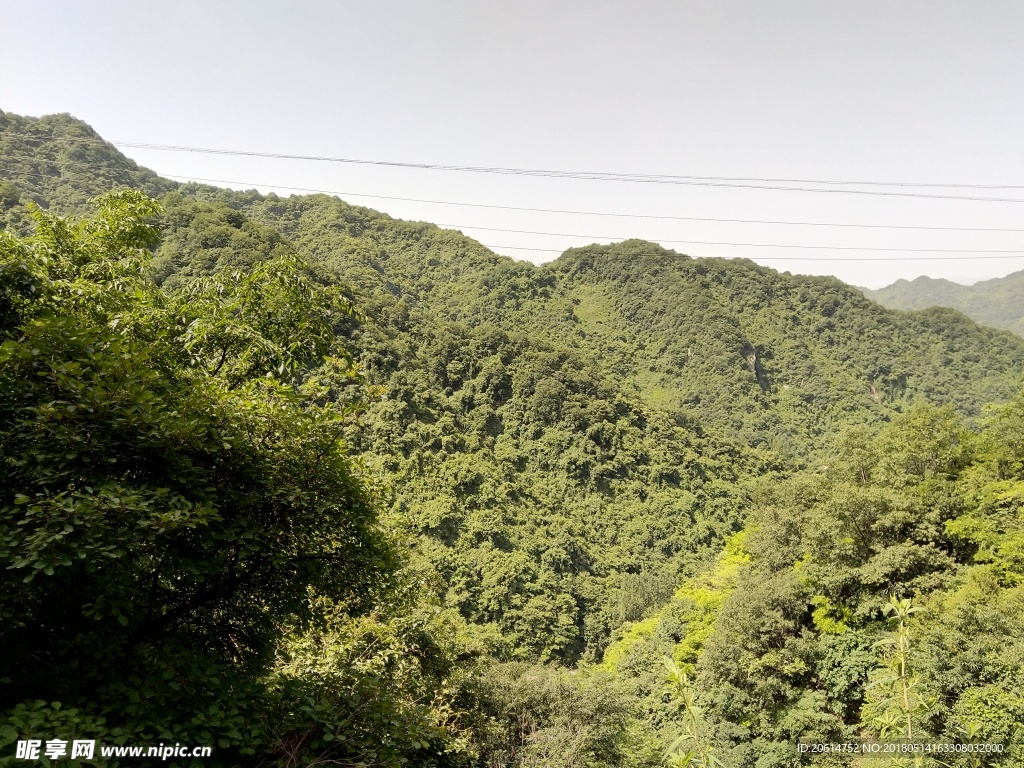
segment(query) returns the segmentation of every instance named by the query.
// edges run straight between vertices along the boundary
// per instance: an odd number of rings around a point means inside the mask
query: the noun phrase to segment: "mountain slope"
[[[886,287],[876,290],[864,289],[865,296],[889,308],[903,310],[914,310],[937,306],[949,307],[961,311],[979,323],[1011,331],[1024,337],[1024,271],[1019,271],[1004,277],[983,281],[967,286],[944,280],[921,276],[912,281],[900,280]]]
[[[298,653],[277,668],[309,692],[311,724],[280,713],[276,720],[301,725],[293,757],[311,734],[348,749],[351,712],[370,712],[366,744],[397,735],[409,743],[404,764],[515,768],[541,764],[655,768],[689,716],[697,738],[736,768],[791,767],[796,738],[845,743],[901,720],[868,683],[890,664],[878,641],[890,639],[880,606],[899,595],[929,604],[913,621],[912,671],[941,697],[927,724],[938,741],[957,741],[976,722],[984,740],[1009,744],[1001,765],[1020,765],[1024,607],[1022,543],[1024,399],[978,419],[986,403],[1011,400],[1024,372],[1024,339],[974,323],[954,309],[893,312],[834,279],[783,274],[742,260],[694,259],[639,240],[573,249],[543,267],[500,257],[461,233],[406,221],[322,195],[281,197],[160,181],[68,116],[36,120],[50,131],[46,140],[19,144],[28,119],[5,115],[0,136],[19,163],[1,192],[8,227],[26,227],[25,198],[64,212],[80,211],[87,197],[123,183],[164,194],[152,274],[162,293],[135,271],[155,299],[217,274],[229,291],[255,263],[298,252],[309,262],[304,278],[343,290],[360,312],[337,319],[332,333],[358,361],[362,380],[344,363],[305,372],[316,396],[364,405],[331,437],[358,461],[389,538],[401,541],[407,593],[356,623],[348,605],[331,607],[343,631],[287,626]],[[394,691],[459,736],[457,747],[377,709]],[[144,744],[130,721],[133,703],[102,715]],[[399,767],[400,762],[363,752],[349,761]],[[663,657],[671,658],[674,694],[666,693]],[[345,678],[355,670],[368,685],[350,689]],[[193,701],[210,712],[210,695],[200,690]],[[279,751],[283,744],[244,743],[244,747]],[[423,761],[425,741],[442,760]],[[800,764],[835,767],[831,757]],[[39,700],[47,688],[30,674]]]
[[[975,414],[984,402],[1007,398],[1019,383],[1020,345],[1012,336],[983,329],[950,312],[908,314],[886,311],[836,279],[783,274],[745,261],[690,259],[648,244],[635,242],[576,249],[545,268],[561,276],[581,305],[598,296],[614,304],[614,311],[589,323],[607,359],[640,388],[658,393],[667,406],[689,410],[756,445],[787,440],[796,445],[820,445],[818,438],[851,421],[876,421],[920,399],[955,403],[964,413]],[[627,341],[616,345],[616,334]]]
[[[496,255],[463,234],[420,222],[407,222],[324,195],[281,197],[187,184],[164,196],[163,241],[154,259],[157,278],[168,286],[222,270],[238,270],[283,250],[296,249],[317,265],[323,279],[347,286],[366,319],[337,329],[355,350],[371,384],[383,388],[351,440],[383,480],[382,499],[434,574],[442,597],[474,623],[495,629],[502,654],[568,660],[599,653],[613,628],[658,604],[675,582],[743,525],[747,479],[813,460],[849,425],[883,422],[916,402],[953,403],[963,415],[977,416],[986,402],[1007,400],[1018,388],[1024,364],[1024,341],[941,309],[908,314],[884,309],[835,279],[787,275],[743,261],[691,258],[642,241],[574,249],[542,267]],[[22,174],[10,178],[36,196],[53,191],[52,207],[73,212],[85,193],[125,181],[158,190],[163,182],[125,159],[70,117],[38,120],[63,139],[19,146]],[[45,188],[23,169],[53,163]],[[7,133],[25,132],[25,119],[5,116]],[[89,145],[95,162],[85,166],[74,148]],[[91,177],[86,170],[105,161],[110,169]]]
[[[24,117],[0,111],[0,229],[7,225],[22,231],[29,227],[23,205],[29,201],[63,214],[86,213],[88,199],[119,186],[133,187],[157,197],[176,187],[177,183],[160,177],[130,160],[104,140],[87,124],[66,114],[51,115],[38,118]]]
[[[954,403],[965,415],[978,415],[984,403],[1007,399],[1016,391],[1024,364],[1024,345],[1018,337],[978,326],[956,313],[940,310],[911,314],[887,311],[836,279],[787,275],[744,261],[691,258],[642,241],[572,249],[554,262],[538,267],[495,255],[463,235],[421,223],[404,222],[324,196],[279,198],[216,193],[254,220],[279,232],[304,253],[335,270],[344,281],[386,303],[396,298],[407,308],[425,307],[448,321],[523,330],[561,346],[569,346],[652,407],[667,410],[701,427],[757,447],[789,445],[790,453],[821,447],[824,436],[843,423],[881,421],[918,399]]]

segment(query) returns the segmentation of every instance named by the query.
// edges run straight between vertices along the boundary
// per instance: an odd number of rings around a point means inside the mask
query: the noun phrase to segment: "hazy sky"
[[[970,282],[1024,269],[1024,234],[690,221],[532,212],[380,199],[386,197],[621,214],[824,223],[1024,229],[1024,2],[862,1],[858,0],[658,2],[214,2],[0,1],[0,110],[29,115],[68,112],[86,121],[109,140],[419,163],[723,177],[1019,186],[1015,189],[831,186],[827,188],[1015,199],[1020,203],[544,178],[221,156],[125,148],[125,154],[164,175],[232,181],[231,186],[284,193],[279,187],[319,188],[399,217],[450,225],[509,256],[543,262],[569,246],[641,236],[695,256],[744,256],[781,270],[828,275],[871,287],[922,274]],[[1020,251],[1014,258],[905,260],[913,256],[952,256],[956,253],[797,249],[767,245]],[[673,241],[751,243],[757,246],[687,244]]]

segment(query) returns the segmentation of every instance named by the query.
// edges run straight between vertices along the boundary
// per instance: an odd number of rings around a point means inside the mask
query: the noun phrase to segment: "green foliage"
[[[860,428],[842,435],[825,468],[759,487],[752,493],[756,509],[742,544],[751,561],[716,613],[710,637],[700,632],[694,691],[725,750],[721,758],[736,765],[790,765],[794,740],[841,741],[861,734],[862,723],[886,736],[958,742],[970,739],[1007,746],[992,765],[1013,765],[1021,747],[1016,682],[1024,667],[1017,626],[1020,596],[1014,552],[1016,506],[998,491],[1017,479],[1019,440],[1011,428],[1020,408],[1019,399],[992,414],[981,436],[968,434],[949,408],[917,407],[873,435]],[[950,765],[972,765],[970,756],[952,756]],[[677,647],[686,648],[689,632]]]
[[[91,127],[67,114],[50,115],[40,118],[28,118],[0,111],[0,155],[3,159],[2,175],[4,187],[0,191],[0,230],[10,228],[19,234],[26,235],[34,223],[24,208],[25,203],[32,202],[63,215],[89,213],[92,209],[90,199],[120,187],[136,188],[152,196],[158,196],[178,185],[134,163],[104,141]]]
[[[677,707],[681,715],[683,732],[670,745],[666,752],[671,768],[716,768],[724,764],[715,756],[711,730],[702,709],[697,703],[686,672],[678,667],[671,659],[665,657],[664,662],[668,673],[666,685],[670,693],[677,701]]]
[[[632,721],[630,696],[613,678],[599,671],[581,674],[518,662],[494,665],[486,669],[481,681],[479,707],[490,723],[483,745],[481,764],[498,768],[517,766],[532,768],[552,766],[607,768],[611,766],[654,766],[658,764],[657,746]]]
[[[921,310],[937,306],[956,309],[980,323],[1014,332],[1019,336],[1024,335],[1024,316],[1020,304],[1021,291],[1024,286],[1024,272],[1015,272],[1007,276],[978,282],[968,286],[941,279],[935,279],[923,276],[910,281],[901,279],[884,288],[876,290],[863,290],[866,296],[889,308],[903,310]]]
[[[332,349],[335,340],[330,314],[343,306],[335,286],[323,287],[310,280],[304,273],[305,264],[299,257],[288,254],[256,264],[246,272],[222,273],[188,282],[175,295],[176,322],[184,329],[179,340],[192,365],[205,368],[210,377],[222,377],[231,389],[257,376],[269,376],[295,382],[300,373],[322,361]]]
[[[822,448],[846,425],[881,422],[919,400],[953,403],[962,414],[978,415],[984,403],[1008,399],[1018,387],[1022,360],[1017,338],[978,328],[957,313],[942,311],[912,315],[885,311],[833,278],[792,276],[738,260],[692,259],[637,240],[618,244],[573,249],[545,268],[571,297],[576,322],[558,332],[578,335],[581,344],[594,348],[608,369],[635,386],[651,403],[687,414],[700,423],[786,455],[803,455],[809,447]]]
[[[317,620],[312,629],[296,628],[281,644],[276,665],[266,688],[271,705],[262,716],[272,740],[271,747],[283,766],[315,764],[319,761],[386,766],[414,765],[427,767],[462,765],[475,748],[471,745],[470,716],[460,708],[475,678],[471,670],[459,670],[453,661],[468,648],[459,638],[461,621],[423,599],[427,596],[407,588],[406,600],[400,599],[386,611],[354,616],[348,607],[319,597],[313,601]]]
[[[354,616],[369,610],[394,567],[394,557],[379,530],[358,470],[344,452],[347,404],[320,404],[305,397],[316,388],[283,384],[328,351],[330,293],[306,281],[300,260],[275,262],[222,288],[225,305],[237,308],[237,295],[250,296],[268,323],[262,338],[287,340],[270,365],[240,340],[193,333],[196,327],[214,327],[232,316],[207,293],[161,294],[146,276],[147,250],[157,234],[146,220],[159,212],[153,201],[127,190],[104,197],[94,218],[74,224],[37,212],[37,233],[27,241],[0,234],[0,293],[3,319],[0,370],[0,551],[3,560],[2,645],[3,709],[16,708],[45,697],[106,724],[106,739],[119,733],[218,744],[225,763],[264,740],[254,718],[265,695],[258,677],[273,664],[283,625],[310,620],[308,591],[342,600]],[[214,346],[226,347],[228,364],[217,371],[206,365]]]
[[[875,671],[867,688],[867,698],[861,715],[879,732],[881,738],[901,738],[913,742],[915,735],[921,740],[922,734],[919,722],[935,705],[923,692],[921,680],[912,670],[910,656],[911,645],[908,623],[912,615],[924,610],[907,598],[899,599],[892,595],[883,609],[883,615],[887,616],[891,632],[875,643],[875,647],[884,649],[884,665]]]
[[[322,195],[288,198],[167,182],[134,165],[68,115],[33,120],[0,113],[5,179],[0,186],[0,225],[30,238],[0,235],[0,556],[5,562],[0,610],[0,706],[16,728],[0,730],[0,741],[70,729],[115,743],[161,739],[217,744],[220,765],[654,766],[670,753],[695,765],[713,755],[731,768],[843,764],[837,757],[794,757],[795,739],[853,739],[865,722],[897,711],[887,695],[915,683],[931,706],[910,714],[915,733],[1006,743],[997,765],[1021,764],[1024,670],[1024,395],[1018,395],[1024,343],[943,308],[908,314],[884,310],[837,280],[780,274],[744,261],[693,259],[641,241],[574,249],[540,268],[500,257],[460,233],[390,217]],[[166,192],[163,209],[127,189],[105,198],[92,218],[75,224],[32,208],[84,213],[87,199],[114,186]],[[894,636],[900,670],[879,686],[879,641]],[[892,594],[928,609],[889,627],[884,612]],[[659,659],[668,656],[676,683],[667,691]]]
[[[239,211],[223,203],[202,202],[171,191],[162,198],[164,212],[160,218],[161,244],[154,254],[153,267],[154,280],[166,288],[173,289],[196,278],[210,278],[222,273],[229,274],[248,270],[256,264],[293,252],[284,239],[272,229],[258,225]]]

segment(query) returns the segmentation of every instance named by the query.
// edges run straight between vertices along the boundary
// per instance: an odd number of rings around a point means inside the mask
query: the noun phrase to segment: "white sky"
[[[1024,185],[1024,2],[919,0],[635,2],[327,2],[169,2],[0,0],[0,109],[21,115],[71,112],[110,140],[426,163],[712,176]],[[1024,204],[531,178],[125,149],[126,155],[164,175],[243,182],[229,186],[274,191],[276,185],[345,192],[342,198],[401,217],[455,226],[501,253],[540,262],[558,255],[545,250],[639,236],[696,256],[744,256],[781,270],[832,275],[869,288],[924,274],[968,283],[1024,269],[1024,233],[942,232],[655,220],[510,211],[375,199],[356,194],[630,214],[839,223],[1024,228]],[[863,252],[678,244],[675,240],[896,248],[1021,250],[1020,258],[839,262],[841,256],[880,258],[957,254]],[[1024,200],[1024,186],[1015,190],[919,189],[925,193],[987,195]],[[477,227],[587,235],[583,238],[486,231]]]

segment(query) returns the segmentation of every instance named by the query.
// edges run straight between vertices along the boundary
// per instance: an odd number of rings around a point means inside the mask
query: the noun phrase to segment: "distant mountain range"
[[[879,290],[864,289],[864,295],[890,309],[915,310],[938,306],[956,309],[982,324],[1011,331],[1024,337],[1024,270],[1003,277],[980,282],[967,286],[947,280],[921,276],[911,281],[902,279]]]

